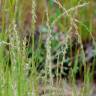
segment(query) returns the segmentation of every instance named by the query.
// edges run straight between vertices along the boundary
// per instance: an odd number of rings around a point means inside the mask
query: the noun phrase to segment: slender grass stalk
[[[51,29],[49,23],[50,22],[49,19],[48,10],[48,6],[46,9],[46,15],[47,19],[46,24],[48,28],[48,37],[46,41],[46,67],[48,67],[49,72],[49,76],[51,85],[53,85],[52,80],[53,82],[52,75],[52,71],[51,73],[52,69],[51,58]],[[47,5],[47,4],[46,3],[46,5]]]
[[[32,38],[32,65],[30,79],[30,93],[33,94],[35,95],[33,96],[38,96],[38,84],[37,73],[36,69],[34,55],[35,57],[35,42],[34,44],[35,36],[34,38],[35,31],[36,17],[36,7],[37,3],[36,0],[32,0],[32,22],[31,26]]]

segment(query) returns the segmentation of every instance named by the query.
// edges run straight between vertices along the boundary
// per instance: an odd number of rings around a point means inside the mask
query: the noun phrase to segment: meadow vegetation
[[[0,0],[0,96],[92,96],[94,89],[92,85],[96,83],[96,55],[96,26],[96,0]]]

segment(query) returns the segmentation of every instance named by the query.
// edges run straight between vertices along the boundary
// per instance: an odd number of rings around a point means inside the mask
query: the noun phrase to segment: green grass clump
[[[95,59],[93,60],[92,65],[92,69],[87,61],[86,63],[86,55],[83,44],[90,40],[93,45],[94,49],[93,51],[95,52],[95,34],[94,36],[95,25],[94,21],[96,22],[95,12],[94,7],[96,2],[92,0],[64,0],[26,0],[2,0],[0,3],[0,96],[56,96],[67,96],[68,91],[66,92],[68,85],[66,84],[70,84],[70,88],[72,88],[71,93],[70,91],[71,96],[87,96],[92,93],[90,92],[91,88],[91,85],[93,81],[93,77],[95,65]],[[78,88],[76,83],[77,83],[76,75],[79,70],[83,78],[83,86],[79,92],[77,90]],[[74,42],[79,44],[79,48],[73,44]],[[66,78],[62,78],[62,74],[66,75]],[[81,69],[83,65],[84,69],[82,74]],[[64,72],[69,69],[69,73]],[[58,61],[53,62],[55,58]],[[55,68],[55,72],[51,71]],[[38,33],[35,37],[36,32]],[[93,57],[95,58],[95,54]],[[73,49],[71,48],[76,47]]]

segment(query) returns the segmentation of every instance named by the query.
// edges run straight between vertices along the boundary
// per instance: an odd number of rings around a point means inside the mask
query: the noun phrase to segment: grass
[[[95,12],[94,8],[95,4],[95,1],[91,0],[84,0],[86,1],[78,0],[70,0],[70,2],[66,0],[41,0],[41,4],[40,1],[36,0],[26,0],[28,1],[22,0],[2,0],[0,4],[1,8],[1,14],[0,18],[2,18],[0,25],[2,29],[0,33],[0,96],[67,96],[68,93],[71,92],[71,96],[88,96],[92,90],[91,89],[91,85],[93,81],[93,75],[95,66],[95,59],[93,60],[92,65],[92,72],[90,72],[90,66],[87,64],[86,59],[86,55],[83,47],[83,42],[88,42],[86,41],[92,39],[92,43],[94,47],[94,53],[96,49],[95,42],[94,30],[92,21],[94,17]],[[76,74],[79,69],[80,71],[82,66],[84,66],[84,71],[82,75],[84,75],[83,85],[79,91],[78,93]],[[79,48],[74,48],[74,52],[72,48],[74,42],[74,38],[76,38],[76,42],[79,44]],[[40,32],[39,38],[34,35],[36,31],[37,28]],[[68,75],[66,72],[62,72],[67,70],[69,69],[69,73]],[[57,58],[57,62],[53,62],[54,58]],[[67,77],[66,78],[62,78],[61,74],[62,74]],[[52,70],[55,69],[55,74]],[[69,91],[66,91],[68,86]],[[71,87],[73,89],[69,90]],[[37,40],[37,44],[36,46],[36,42]],[[31,54],[30,56],[29,58],[29,54]],[[54,77],[54,73],[55,75],[55,79]],[[73,66],[70,68],[68,67]],[[38,29],[41,28],[40,30]]]

